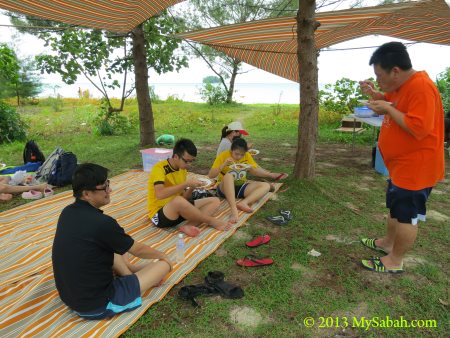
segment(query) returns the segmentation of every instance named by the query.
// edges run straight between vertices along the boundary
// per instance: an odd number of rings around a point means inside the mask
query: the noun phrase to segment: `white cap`
[[[249,133],[245,130],[243,128],[241,123],[237,121],[233,121],[235,122],[232,122],[227,126],[228,130],[235,130],[239,131],[242,135],[249,135]]]

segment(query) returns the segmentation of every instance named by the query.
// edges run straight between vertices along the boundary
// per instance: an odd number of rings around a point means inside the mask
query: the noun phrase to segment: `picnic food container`
[[[361,107],[355,107],[354,109],[354,113],[356,117],[362,117],[362,118],[366,117],[370,117],[374,116],[374,112],[369,108],[367,106],[363,106]]]

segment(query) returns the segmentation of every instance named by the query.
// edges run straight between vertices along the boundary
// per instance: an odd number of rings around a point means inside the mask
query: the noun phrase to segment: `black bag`
[[[23,153],[23,158],[24,164],[31,162],[39,162],[43,163],[45,160],[45,158],[42,152],[39,148],[37,144],[34,140],[31,140],[26,143]]]
[[[62,187],[72,182],[72,176],[77,166],[77,159],[76,155],[71,152],[63,152],[59,157],[56,162],[55,168],[50,174],[48,178],[48,183],[54,186]]]

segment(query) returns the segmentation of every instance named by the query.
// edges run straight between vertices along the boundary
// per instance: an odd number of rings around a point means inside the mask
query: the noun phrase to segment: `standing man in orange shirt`
[[[403,257],[413,246],[418,232],[418,221],[425,221],[426,203],[433,186],[444,177],[444,113],[441,97],[435,85],[426,72],[414,70],[405,46],[399,42],[389,42],[379,47],[372,55],[369,64],[373,66],[378,85],[383,92],[377,91],[371,81],[360,81],[361,91],[370,96],[369,107],[376,113],[384,116],[378,143],[381,154],[390,175],[386,196],[386,206],[390,210],[387,220],[387,234],[380,238],[364,238],[360,241],[367,247],[388,254],[383,256],[361,261],[364,267],[373,271],[394,273],[403,272]]]

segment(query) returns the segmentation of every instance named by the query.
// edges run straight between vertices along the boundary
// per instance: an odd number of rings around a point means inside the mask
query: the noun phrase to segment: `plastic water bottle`
[[[179,233],[176,245],[176,262],[179,263],[183,263],[185,260],[185,246],[184,235]]]

